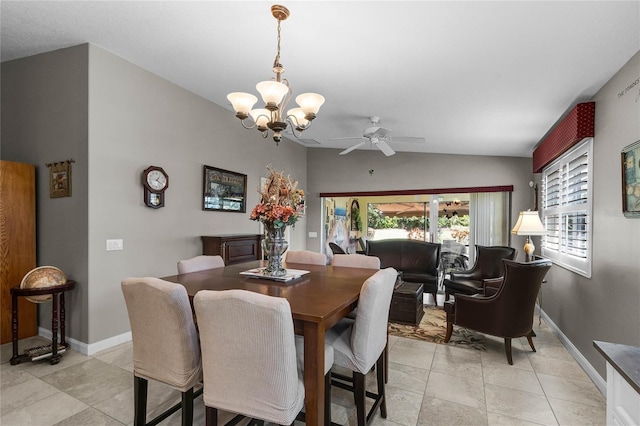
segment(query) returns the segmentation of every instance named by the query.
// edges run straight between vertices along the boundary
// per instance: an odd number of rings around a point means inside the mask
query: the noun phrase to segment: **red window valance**
[[[328,198],[351,197],[384,196],[411,195],[438,194],[468,193],[489,192],[513,192],[514,188],[513,185],[505,185],[501,186],[473,187],[451,188],[425,189],[405,190],[370,191],[350,192],[332,192],[320,193],[319,196]]]
[[[543,168],[584,138],[590,137],[594,137],[595,106],[595,102],[582,103],[577,104],[566,117],[556,124],[554,129],[544,138],[535,150],[533,154],[533,173],[540,173]]]

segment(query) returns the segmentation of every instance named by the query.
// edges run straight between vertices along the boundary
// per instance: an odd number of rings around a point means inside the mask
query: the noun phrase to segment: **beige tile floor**
[[[396,337],[390,337],[390,371],[388,385],[388,419],[381,419],[378,414],[372,424],[380,426],[447,425],[605,425],[605,399],[547,326],[535,324],[537,353],[531,352],[525,338],[513,342],[514,366],[507,365],[501,340],[487,337],[487,352]],[[58,365],[52,366],[46,361],[10,366],[11,344],[1,346],[0,426],[91,425],[132,425],[133,415],[132,345],[126,343],[91,356],[85,356],[69,349]],[[353,399],[348,392],[334,387],[332,391],[332,421],[341,424],[355,425]],[[149,394],[149,417],[180,400],[179,393],[150,381]],[[195,403],[195,425],[204,425],[204,409],[201,397]],[[21,347],[36,346],[44,339],[34,337],[20,342]],[[180,425],[179,411],[160,424],[165,425]],[[368,378],[370,387],[375,388],[374,376]]]

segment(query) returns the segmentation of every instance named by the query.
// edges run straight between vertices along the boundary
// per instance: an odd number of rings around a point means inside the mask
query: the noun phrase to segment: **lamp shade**
[[[231,102],[232,106],[237,113],[241,113],[247,115],[257,101],[258,99],[253,95],[247,93],[239,92],[235,92],[227,94],[227,99]]]
[[[296,127],[306,127],[309,122],[310,121],[305,118],[305,112],[300,108],[294,108],[287,111],[287,117],[291,116],[295,117],[296,123],[295,121]]]
[[[263,81],[257,84],[256,88],[260,94],[265,104],[279,105],[285,96],[289,91],[289,87],[282,83],[271,80],[267,81]]]
[[[516,235],[537,236],[546,235],[546,230],[539,217],[537,211],[521,211],[517,222],[511,232],[511,233]]]
[[[304,112],[306,114],[317,114],[320,108],[325,102],[325,98],[319,94],[313,93],[302,93],[295,98],[296,102]]]
[[[271,120],[271,114],[269,110],[265,109],[254,109],[249,113],[260,130],[261,129],[266,129],[268,124]]]

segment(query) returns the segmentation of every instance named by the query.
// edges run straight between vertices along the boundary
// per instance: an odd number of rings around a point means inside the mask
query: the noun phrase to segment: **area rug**
[[[425,307],[424,311],[425,313],[419,325],[416,326],[393,323],[388,323],[388,331],[389,335],[409,338],[427,341],[439,344],[445,344],[444,341],[446,333],[446,314],[442,308],[430,307]],[[453,345],[468,346],[478,350],[486,351],[486,339],[484,335],[480,333],[460,327],[454,326],[452,336],[448,344]]]

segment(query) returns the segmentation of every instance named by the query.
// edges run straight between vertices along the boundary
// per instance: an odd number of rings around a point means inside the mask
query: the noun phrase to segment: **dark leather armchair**
[[[476,261],[473,267],[469,270],[451,273],[449,278],[444,280],[445,294],[445,300],[448,300],[450,294],[462,294],[471,295],[484,293],[484,280],[502,277],[504,273],[503,259],[514,260],[518,251],[515,248],[503,246],[478,246],[476,248]]]
[[[340,246],[335,243],[331,242],[328,242],[329,246],[333,254],[346,254],[346,253]]]
[[[526,336],[532,351],[536,351],[532,338],[533,334],[532,329],[535,303],[538,292],[545,276],[552,264],[549,260],[543,259],[530,262],[519,262],[508,260],[504,260],[505,273],[503,281],[496,293],[490,296],[473,296],[457,294],[454,301],[445,301],[445,307],[447,322],[447,330],[445,338],[445,343],[450,340],[454,325],[471,329],[484,333],[504,338],[506,356],[509,364],[512,365],[511,339]]]
[[[367,249],[366,242],[362,237],[361,237],[357,239],[357,246],[356,253],[359,254],[366,254]]]

